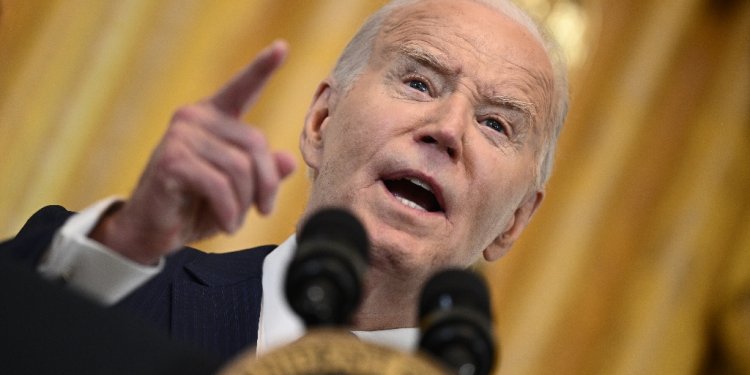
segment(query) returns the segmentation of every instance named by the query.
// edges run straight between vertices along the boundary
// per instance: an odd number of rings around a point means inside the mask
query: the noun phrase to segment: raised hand
[[[283,62],[288,49],[284,42],[277,41],[265,49],[241,72],[214,95],[193,105],[182,107],[175,112],[168,129],[154,152],[131,197],[100,220],[90,237],[129,258],[143,264],[154,264],[160,257],[179,248],[186,243],[207,237],[221,231],[231,233],[237,230],[250,208],[255,205],[262,214],[270,213],[281,181],[295,169],[295,162],[290,154],[270,151],[265,137],[259,130],[241,122],[241,117],[260,95],[261,90],[272,74]]]

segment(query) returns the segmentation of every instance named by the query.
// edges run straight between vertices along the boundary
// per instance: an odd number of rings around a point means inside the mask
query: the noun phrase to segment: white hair
[[[553,70],[553,89],[550,107],[545,117],[543,146],[540,152],[536,173],[536,188],[542,188],[549,179],[554,161],[555,150],[557,141],[568,110],[568,95],[567,70],[563,54],[560,47],[543,26],[536,22],[521,8],[509,0],[472,0],[489,6],[503,13],[526,28],[542,45],[550,60]],[[368,18],[343,51],[332,72],[332,78],[343,90],[347,90],[354,83],[368,63],[377,37],[380,32],[385,20],[396,10],[415,3],[421,0],[392,0]]]

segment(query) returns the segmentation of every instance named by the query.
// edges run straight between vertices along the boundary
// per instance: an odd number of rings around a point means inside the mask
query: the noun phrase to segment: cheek
[[[366,130],[362,120],[359,116],[346,112],[342,112],[337,115],[335,121],[331,121],[324,135],[324,141],[323,154],[324,164],[340,164],[355,163],[357,158],[361,158],[367,144]]]
[[[505,230],[509,222],[522,201],[530,185],[531,177],[525,170],[498,170],[494,168],[490,171],[485,171],[485,176],[503,176],[498,178],[488,179],[470,188],[474,193],[469,195],[474,200],[473,204],[474,208],[473,212],[467,211],[469,225],[469,229],[476,238],[482,241],[483,246],[487,245]],[[497,162],[508,165],[509,161],[505,160]]]
[[[487,244],[500,234],[505,227],[513,211],[513,203],[515,199],[511,199],[505,195],[509,192],[504,189],[498,189],[496,186],[496,190],[486,195],[479,201],[475,211],[474,220],[470,225],[477,239],[481,239],[483,243]]]
[[[352,190],[367,182],[369,177],[368,166],[381,146],[383,137],[379,135],[377,126],[373,126],[367,117],[367,107],[357,111],[347,111],[345,107],[341,109],[325,130],[321,162],[321,171],[316,185],[322,191],[326,191],[326,200],[346,199]]]
[[[404,121],[403,116],[396,116],[400,111],[381,102],[375,104],[375,98],[366,98],[367,105],[359,105],[353,108],[345,108],[339,113],[335,122],[329,127],[324,152],[331,158],[346,158],[353,162],[367,162],[390,140],[399,133],[399,128],[403,127]]]

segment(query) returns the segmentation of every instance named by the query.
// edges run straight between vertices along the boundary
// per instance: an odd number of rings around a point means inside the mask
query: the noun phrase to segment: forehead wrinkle
[[[520,112],[534,132],[542,131],[551,115],[553,82],[550,75],[544,68],[531,63],[526,57],[520,61],[505,53],[494,53],[492,41],[480,38],[473,33],[476,29],[455,28],[452,17],[434,11],[434,7],[419,7],[417,3],[398,10],[385,19],[378,38],[384,46],[424,64],[441,71],[450,69],[455,80],[460,80],[468,71],[477,68],[486,73],[493,71],[502,75],[513,74],[509,81],[507,76],[500,82],[484,82],[472,80],[476,94],[483,94],[478,99],[485,100],[490,104],[498,104],[503,108],[507,108]],[[443,49],[445,43],[451,47],[462,50],[472,56],[468,61],[458,61],[451,58],[453,54]],[[437,40],[432,44],[430,37],[436,29],[451,29],[449,36],[455,38],[453,42]],[[495,13],[494,7],[487,10]],[[486,6],[481,0],[478,4]],[[508,16],[500,11],[502,17]],[[510,22],[519,23],[511,18]],[[483,66],[477,67],[475,63]]]
[[[541,88],[542,99],[547,101],[549,105],[551,102],[551,97],[553,82],[550,75],[545,73],[542,69],[533,69],[506,59],[505,61],[523,71],[531,78],[530,82],[525,82],[530,89]]]
[[[379,33],[379,38],[384,38],[392,34],[419,35],[419,33],[414,32],[410,33],[406,32],[410,29],[423,27],[429,30],[435,27],[445,26],[443,21],[440,16],[428,10],[410,7],[409,12],[405,12],[404,9],[399,9],[384,20]]]
[[[461,70],[460,66],[452,62],[443,54],[438,55],[427,50],[414,41],[407,41],[407,42],[389,46],[386,50],[386,53],[395,53],[413,60],[434,70],[443,75],[450,76],[457,76],[460,74]]]
[[[398,28],[411,22],[419,24],[421,22],[430,20],[435,21],[440,20],[441,16],[437,14],[431,9],[425,9],[424,7],[420,7],[422,2],[417,1],[405,6],[401,6],[391,11],[383,21],[382,28],[384,32],[388,33]]]
[[[544,99],[549,100],[549,94],[551,90],[551,82],[544,72],[514,61],[503,54],[491,54],[488,49],[483,49],[483,43],[471,35],[467,35],[463,32],[458,32],[452,35],[463,43],[452,43],[453,47],[459,48],[474,56],[473,60],[477,62],[484,61],[484,65],[492,70],[500,69],[506,71],[515,68],[525,73],[530,79],[526,79],[522,76],[518,77],[519,84],[513,85],[525,91],[541,87]],[[441,52],[437,55],[421,46],[418,41],[407,41],[398,46],[403,54],[432,67],[444,74],[457,78],[461,76],[463,65],[458,61],[453,61],[439,45],[435,46],[428,41],[424,42]],[[495,90],[491,89],[485,91],[494,93],[487,95],[486,101],[490,104],[512,109],[522,113],[526,120],[535,120],[539,114],[537,104],[507,95],[494,95]],[[490,86],[489,82],[484,82],[485,85]],[[505,68],[499,67],[507,63]],[[477,87],[480,87],[480,82],[477,82]],[[504,84],[497,87],[506,86]],[[523,89],[524,85],[528,89]]]
[[[428,41],[423,42],[437,49],[441,53],[434,53],[428,49],[423,47],[420,42],[413,40],[408,40],[402,43],[392,44],[383,49],[388,55],[396,54],[410,58],[421,64],[429,67],[443,75],[457,80],[461,75],[462,69],[460,63],[455,62],[442,52],[439,46],[432,46]],[[538,113],[536,104],[519,98],[508,95],[497,95],[493,93],[498,90],[485,82],[484,84],[489,87],[485,90],[477,90],[491,93],[486,95],[479,95],[478,99],[488,105],[504,108],[520,113],[525,121],[523,127],[526,128],[536,118]],[[508,59],[502,58],[502,60],[530,74],[531,70],[523,67],[517,64],[512,64]],[[473,48],[469,49],[476,54],[481,53],[479,50]],[[472,46],[468,42],[466,46]],[[506,85],[494,85],[500,87]],[[481,60],[478,56],[476,60]],[[476,85],[478,89],[480,85]]]

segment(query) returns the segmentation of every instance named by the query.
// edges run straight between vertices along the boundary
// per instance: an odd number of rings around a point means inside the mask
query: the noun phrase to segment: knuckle
[[[239,179],[247,179],[250,173],[251,169],[251,164],[249,159],[243,155],[234,153],[226,153],[225,162],[228,172],[234,176]]]
[[[173,122],[169,127],[164,137],[164,142],[167,143],[182,140],[187,136],[186,122],[180,121],[178,122]]]
[[[207,193],[211,195],[216,203],[223,202],[225,197],[229,197],[231,193],[231,184],[229,180],[226,176],[222,175],[218,175],[214,177],[207,180],[206,183]]]
[[[199,124],[194,121],[177,121],[171,123],[166,132],[163,138],[163,143],[168,144],[180,143],[187,144],[193,143],[201,137],[202,131],[194,125]]]
[[[237,173],[243,176],[247,176],[251,172],[252,168],[252,164],[249,158],[244,155],[233,158],[233,167]]]
[[[187,105],[178,108],[173,114],[172,119],[172,123],[187,123],[196,122],[199,117],[199,109],[194,105]]]
[[[245,138],[247,142],[248,147],[252,150],[261,151],[266,150],[268,145],[267,140],[264,134],[259,130],[253,127],[246,127],[247,130]]]
[[[161,171],[169,175],[180,175],[184,172],[182,166],[182,164],[185,159],[183,154],[180,148],[176,147],[167,147],[160,153],[160,157],[156,160],[157,168]]]

